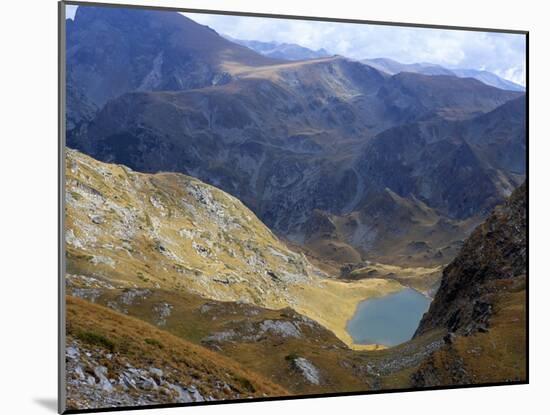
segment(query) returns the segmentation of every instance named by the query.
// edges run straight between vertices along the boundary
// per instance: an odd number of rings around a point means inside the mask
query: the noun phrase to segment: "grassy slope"
[[[275,310],[266,309],[243,303],[213,301],[191,294],[183,292],[176,293],[164,290],[151,290],[150,294],[136,299],[132,304],[124,304],[121,300],[125,290],[105,289],[93,300],[100,304],[120,307],[121,311],[157,327],[157,332],[168,332],[193,343],[207,347],[229,357],[243,366],[261,375],[295,394],[358,390],[366,390],[364,379],[341,365],[340,361],[353,352],[331,332],[310,320],[309,322],[291,309]],[[293,357],[304,357],[320,370],[322,380],[319,385],[309,383],[293,365]],[[264,321],[272,321],[290,323],[299,329],[300,337],[285,336],[271,331],[262,332],[259,328]],[[160,304],[168,304],[172,306],[170,315],[159,326],[159,315],[156,308]],[[233,338],[225,340],[214,340],[216,334],[234,332]],[[94,327],[96,323],[91,323],[90,328]]]
[[[524,286],[502,294],[495,303],[494,313],[490,321],[490,328],[488,332],[479,332],[469,336],[458,336],[449,344],[434,354],[422,364],[418,370],[413,372],[413,378],[418,386],[439,386],[472,383],[490,383],[526,380],[526,291]]]
[[[104,347],[108,346],[109,351],[122,354],[137,366],[172,367],[178,374],[177,380],[182,383],[198,383],[203,393],[222,399],[234,398],[237,393],[246,396],[280,396],[289,394],[284,388],[241,366],[235,362],[205,348],[193,344],[140,320],[78,298],[67,296],[67,340],[77,339],[90,343],[94,346]],[[222,381],[230,385],[234,392],[225,397],[224,392],[214,387],[215,381]],[[106,360],[104,364],[115,373],[118,369],[114,361]],[[92,339],[103,339],[103,346]]]
[[[232,359],[247,368],[282,386],[292,394],[363,391],[384,387],[408,387],[410,374],[420,362],[420,356],[426,355],[424,348],[441,337],[439,333],[434,333],[392,349],[363,351],[351,350],[330,331],[290,309],[271,310],[244,303],[214,301],[190,293],[155,289],[128,302],[125,296],[131,289],[100,288],[102,285],[84,285],[78,283],[78,277],[70,277],[69,291],[137,318],[157,327],[159,331],[167,332],[198,345],[205,346]],[[320,370],[320,384],[309,383],[292,363],[295,357],[305,358]],[[261,331],[260,326],[266,321],[290,323],[299,330],[300,336],[294,337],[271,331]],[[169,316],[161,320],[157,307],[162,304],[171,304]],[[222,338],[221,333],[233,333],[229,338]]]

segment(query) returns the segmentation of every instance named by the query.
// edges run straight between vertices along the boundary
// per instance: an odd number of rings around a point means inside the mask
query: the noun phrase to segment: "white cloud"
[[[65,8],[66,18],[75,20],[74,19],[75,14],[78,7],[79,6],[73,5],[66,5]]]

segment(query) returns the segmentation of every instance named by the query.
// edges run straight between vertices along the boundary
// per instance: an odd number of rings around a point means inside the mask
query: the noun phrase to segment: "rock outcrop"
[[[503,382],[521,382],[527,380],[527,306],[526,302],[527,264],[527,204],[526,183],[516,190],[505,204],[496,208],[492,215],[471,234],[456,259],[444,269],[441,285],[429,310],[424,316],[415,335],[416,339],[422,338],[430,333],[439,333],[445,344],[438,350],[432,353],[415,369],[410,378],[413,386],[420,387]]]
[[[488,331],[494,299],[503,290],[524,284],[527,262],[527,206],[526,183],[516,190],[505,204],[496,208],[492,215],[474,231],[465,243],[456,259],[444,269],[440,287],[428,311],[422,319],[416,333],[417,337],[430,330],[444,328],[447,332],[467,335],[479,331]]]

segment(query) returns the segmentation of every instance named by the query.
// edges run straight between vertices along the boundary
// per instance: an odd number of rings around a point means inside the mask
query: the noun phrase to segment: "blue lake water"
[[[382,297],[365,300],[359,304],[353,317],[347,324],[347,330],[356,344],[381,344],[387,346],[394,346],[411,339],[424,313],[429,309],[430,299],[411,288],[406,288],[398,292]]]

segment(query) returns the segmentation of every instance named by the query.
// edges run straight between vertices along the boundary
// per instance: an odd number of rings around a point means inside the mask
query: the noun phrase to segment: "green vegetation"
[[[154,346],[160,349],[161,349],[164,347],[161,342],[156,339],[152,338],[146,338],[144,339],[145,343],[146,343],[152,346]]]
[[[93,331],[78,331],[75,333],[75,337],[82,341],[91,345],[94,345],[102,347],[112,352],[115,350],[115,345],[113,342],[103,335]]]

